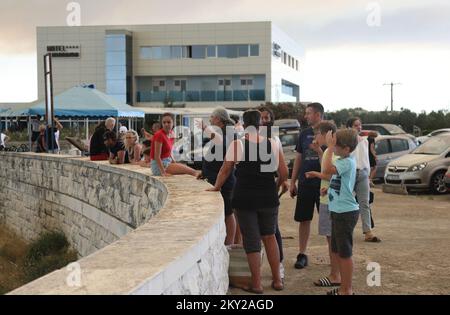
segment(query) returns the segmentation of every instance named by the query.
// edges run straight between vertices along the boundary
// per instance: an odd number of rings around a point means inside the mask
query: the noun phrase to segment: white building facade
[[[295,41],[270,22],[245,22],[235,23],[149,25],[37,27],[38,99],[44,98],[43,56],[47,53],[52,53],[53,79],[54,95],[75,86],[82,85],[93,85],[98,89],[131,105],[141,107],[163,107],[165,103],[179,104],[188,107],[214,107],[220,105],[229,108],[245,109],[257,106],[265,102],[300,102],[300,78],[302,49]]]

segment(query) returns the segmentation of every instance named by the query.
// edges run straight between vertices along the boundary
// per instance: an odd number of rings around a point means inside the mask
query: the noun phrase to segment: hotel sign
[[[53,46],[47,46],[47,53],[51,54],[53,58],[80,58],[81,54],[81,46],[79,45],[55,45]]]

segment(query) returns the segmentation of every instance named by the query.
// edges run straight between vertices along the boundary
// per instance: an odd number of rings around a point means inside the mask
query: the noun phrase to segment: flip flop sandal
[[[246,292],[252,293],[255,294],[263,294],[264,292],[263,290],[259,290],[252,287],[247,288],[243,287],[241,289]]]
[[[335,288],[335,289],[330,290],[332,291],[327,292],[327,295],[339,295],[339,288]]]
[[[327,295],[340,295],[339,290],[339,288],[336,288],[332,290],[328,292],[327,291]],[[352,293],[352,295],[355,295],[355,293]]]
[[[284,283],[282,280],[282,286],[277,288],[277,286],[276,288],[273,280],[271,284],[272,289],[276,291],[280,291],[284,290]]]
[[[367,239],[365,239],[365,242],[378,243],[382,242],[380,241],[382,240],[377,237],[375,235],[374,237]]]
[[[338,283],[332,283],[328,277],[325,277],[320,279],[316,282],[314,282],[314,285],[318,287],[332,287],[339,286],[342,284]]]

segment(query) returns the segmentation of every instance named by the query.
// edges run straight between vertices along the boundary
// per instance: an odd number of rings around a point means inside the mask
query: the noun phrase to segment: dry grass
[[[3,225],[0,225],[0,294],[4,294],[24,284],[23,274],[21,266],[24,257],[27,250],[27,246],[26,242],[18,237]]]
[[[69,245],[64,235],[59,233],[50,233],[44,234],[37,240],[29,244],[18,237],[4,226],[0,224],[0,294],[4,294],[13,290],[31,281],[55,270],[59,269],[76,260],[77,256],[75,252],[69,248]]]

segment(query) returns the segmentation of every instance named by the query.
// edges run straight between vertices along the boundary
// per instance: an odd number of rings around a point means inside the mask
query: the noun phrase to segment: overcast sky
[[[163,1],[147,0],[97,0],[93,1],[77,1],[81,6],[81,25],[188,23],[272,20],[304,48],[301,94],[301,101],[321,101],[328,110],[358,106],[373,110],[384,110],[390,103],[390,92],[388,87],[383,87],[383,83],[392,81],[403,83],[395,89],[395,108],[406,107],[414,111],[443,109],[450,110],[450,0],[390,0],[376,1],[354,0],[280,0],[276,1],[246,0],[167,0]],[[36,68],[36,26],[66,25],[66,6],[71,1],[55,0],[0,0],[0,102],[20,102],[36,100],[37,95]],[[377,21],[377,8],[380,8],[380,26],[374,25]]]

